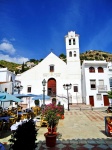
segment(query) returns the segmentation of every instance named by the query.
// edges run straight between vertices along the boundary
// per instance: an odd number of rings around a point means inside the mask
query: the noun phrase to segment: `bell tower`
[[[65,36],[66,51],[67,67],[67,78],[68,82],[72,84],[72,91],[73,89],[72,96],[72,103],[80,103],[82,102],[81,93],[81,70],[80,59],[79,44],[79,35],[74,32],[76,31],[71,31],[67,33],[69,34]]]
[[[79,52],[79,35],[74,33],[76,32],[75,31],[71,31],[67,33],[69,34],[66,36],[65,35],[66,49],[67,61],[67,65],[69,62],[75,62],[79,61],[80,63]]]

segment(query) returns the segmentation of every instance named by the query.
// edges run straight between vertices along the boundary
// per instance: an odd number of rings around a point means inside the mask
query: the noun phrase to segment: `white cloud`
[[[3,60],[16,63],[21,64],[24,62],[28,61],[30,59],[23,57],[19,56],[21,57],[11,57],[8,55],[6,55],[0,54],[0,60]]]
[[[10,54],[14,54],[16,50],[15,49],[11,43],[5,38],[1,41],[3,42],[0,44],[0,51],[5,52]]]

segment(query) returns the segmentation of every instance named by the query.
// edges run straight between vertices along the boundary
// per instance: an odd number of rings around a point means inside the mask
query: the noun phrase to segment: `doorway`
[[[89,102],[91,106],[94,106],[94,96],[89,96]]]
[[[108,95],[103,95],[104,105],[105,106],[109,106],[109,102]]]
[[[48,85],[48,91],[47,89],[48,93],[47,94],[49,95],[47,96],[55,97],[56,95],[56,80],[54,78],[50,78],[48,81],[47,87]]]

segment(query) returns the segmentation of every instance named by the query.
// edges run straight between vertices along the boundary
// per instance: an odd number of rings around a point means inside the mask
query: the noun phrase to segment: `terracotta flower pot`
[[[57,134],[51,134],[45,133],[44,135],[46,139],[46,146],[50,147],[54,147],[56,144],[56,140]]]
[[[61,119],[64,119],[64,115],[61,115]]]

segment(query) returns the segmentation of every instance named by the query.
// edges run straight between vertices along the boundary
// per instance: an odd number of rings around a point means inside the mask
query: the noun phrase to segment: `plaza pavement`
[[[59,135],[57,139],[56,146],[53,148],[49,148],[46,146],[45,141],[44,133],[47,132],[47,128],[45,127],[41,127],[39,128],[37,137],[38,147],[35,149],[38,150],[47,150],[45,149],[52,150],[95,150],[112,150],[112,141],[111,137],[107,137],[105,134],[105,126],[104,117],[112,115],[112,114],[107,114],[104,110],[106,109],[92,109],[94,110],[88,109],[72,109],[69,111],[65,110],[65,115],[64,113],[65,118],[60,120],[58,126],[57,132],[59,132]],[[6,148],[6,150],[8,150],[9,144],[8,139],[10,139],[10,136],[8,136],[8,137],[0,139],[0,142],[4,143],[4,145]],[[37,124],[39,127],[39,122]]]

